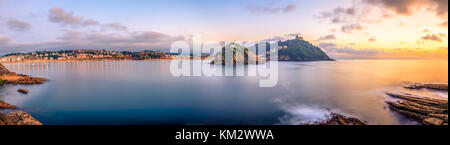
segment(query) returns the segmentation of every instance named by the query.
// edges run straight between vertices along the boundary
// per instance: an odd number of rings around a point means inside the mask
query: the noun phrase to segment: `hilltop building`
[[[295,40],[304,40],[304,38],[303,37],[299,37],[297,34]]]

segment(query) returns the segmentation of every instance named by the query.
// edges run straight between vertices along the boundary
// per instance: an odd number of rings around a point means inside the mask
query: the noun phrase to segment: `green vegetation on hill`
[[[228,49],[232,49],[233,53],[233,62],[228,62],[231,64],[247,64],[251,63],[254,64],[258,64],[257,57],[255,53],[249,52],[249,49],[247,48],[234,43],[232,43],[222,48],[222,50],[214,56],[216,58],[210,63],[215,64],[225,65],[225,50]]]
[[[288,40],[284,42],[279,41],[279,60],[282,61],[330,61],[334,60],[332,59],[324,52],[319,48],[304,40],[295,39],[293,40]]]
[[[279,48],[278,53],[279,57],[278,60],[281,61],[334,61],[328,55],[319,48],[304,40],[297,37],[296,39],[284,41],[285,42],[279,41],[278,44]],[[223,48],[221,52],[215,54],[215,58],[212,63],[215,64],[224,64],[225,62],[224,58],[225,54],[225,49],[233,49],[233,64],[249,64],[248,60],[256,60],[257,55],[248,51],[248,48],[239,45],[234,43],[232,43]],[[270,51],[270,44],[266,42],[266,52]],[[270,60],[269,55],[265,59]],[[249,63],[255,63],[254,61]],[[258,45],[255,46],[258,47]],[[265,62],[260,62],[263,63]]]

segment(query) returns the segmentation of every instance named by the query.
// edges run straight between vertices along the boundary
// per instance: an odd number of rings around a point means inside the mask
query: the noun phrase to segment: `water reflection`
[[[94,62],[37,63],[21,64],[6,64],[8,68],[15,72],[37,76],[47,77],[51,80],[43,85],[21,86],[10,86],[0,87],[4,100],[21,108],[30,113],[45,124],[295,124],[318,119],[322,119],[330,112],[336,112],[351,116],[357,117],[372,124],[414,124],[395,113],[391,112],[384,101],[387,97],[383,92],[387,90],[403,91],[440,98],[448,98],[448,92],[407,90],[400,87],[403,81],[448,83],[448,60],[342,60],[334,62],[281,62],[279,68],[279,82],[277,86],[272,88],[259,88],[259,77],[186,77],[176,78],[171,76],[169,69],[170,62],[140,61]],[[19,87],[28,89],[32,92],[26,96],[15,92]]]

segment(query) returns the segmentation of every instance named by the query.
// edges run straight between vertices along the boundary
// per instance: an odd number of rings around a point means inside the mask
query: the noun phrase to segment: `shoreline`
[[[0,100],[0,125],[44,125],[39,121],[37,120],[28,113],[27,113],[23,111],[18,107],[16,105],[10,104],[2,100]],[[48,80],[46,78],[34,77],[28,76],[30,75],[19,74],[12,72],[0,63],[0,87],[4,86],[6,84],[19,85],[27,85],[42,84]],[[24,94],[28,94],[29,91],[21,88],[17,91]],[[6,114],[2,114],[4,113],[6,109]]]
[[[1,64],[14,64],[31,63],[58,63],[75,62],[108,62],[125,61],[169,61],[174,59],[83,59],[81,60],[31,60],[27,61],[13,62],[4,62]]]
[[[131,61],[162,61],[181,60],[187,60],[185,59],[192,60],[197,60],[199,59],[185,58],[176,58],[172,59],[103,59],[99,60],[95,59],[79,60],[35,60],[29,61],[11,62],[2,62],[2,64],[18,64],[37,63],[60,63],[79,62],[112,62]],[[322,61],[329,62],[338,61],[336,60],[316,60],[298,61],[288,61],[280,60],[277,62],[317,62]],[[207,60],[202,58],[202,59],[199,60]]]

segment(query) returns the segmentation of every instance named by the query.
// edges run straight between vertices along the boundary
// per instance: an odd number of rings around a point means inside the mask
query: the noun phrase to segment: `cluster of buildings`
[[[171,59],[176,58],[176,55],[170,54],[165,53],[161,51],[153,51],[147,50],[139,52],[121,51],[94,50],[62,50],[58,51],[41,51],[26,53],[18,53],[8,54],[0,58],[0,62],[18,62],[37,61],[66,60],[78,60],[101,59],[137,59],[135,60],[144,59]]]

